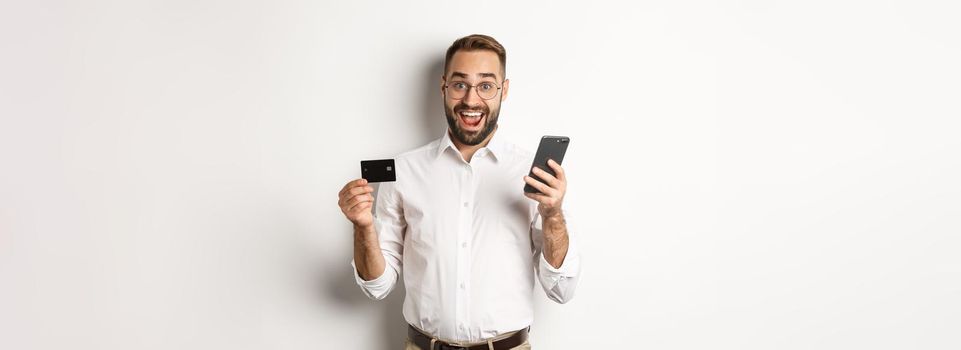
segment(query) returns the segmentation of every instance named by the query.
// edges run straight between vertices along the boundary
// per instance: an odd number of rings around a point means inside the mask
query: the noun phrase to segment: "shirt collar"
[[[495,161],[504,156],[505,148],[505,142],[502,137],[498,137],[496,129],[491,138],[486,146],[478,150],[475,156],[487,156],[488,154],[492,155]],[[435,158],[438,158],[449,148],[456,152],[459,152],[451,139],[449,129],[447,129],[442,137],[438,140],[435,152]]]

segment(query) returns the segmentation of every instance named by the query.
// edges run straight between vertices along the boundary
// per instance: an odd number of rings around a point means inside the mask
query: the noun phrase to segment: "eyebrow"
[[[485,72],[486,73],[479,73],[478,75],[483,78],[492,78],[497,79],[497,75],[493,73],[489,73]],[[451,77],[455,77],[468,78],[468,74],[461,72],[460,72],[454,71],[456,72],[452,72]]]

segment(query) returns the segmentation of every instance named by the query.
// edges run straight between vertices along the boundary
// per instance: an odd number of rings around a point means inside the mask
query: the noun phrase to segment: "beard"
[[[462,102],[460,102],[452,108],[445,105],[445,112],[448,125],[454,138],[461,143],[471,146],[477,145],[484,141],[493,131],[496,128],[499,115],[499,107],[491,111],[487,105],[482,105],[473,109]],[[472,111],[478,111],[484,114],[484,123],[482,129],[476,132],[464,130],[458,120],[460,119],[458,113],[463,110]]]

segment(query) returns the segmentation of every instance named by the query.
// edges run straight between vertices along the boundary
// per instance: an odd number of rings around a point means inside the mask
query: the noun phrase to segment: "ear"
[[[446,77],[443,75],[442,74],[440,81],[440,89],[441,97],[446,99],[444,86],[446,82]]]
[[[509,79],[505,79],[503,83],[501,94],[501,102],[502,102],[507,99],[509,87],[510,80]]]

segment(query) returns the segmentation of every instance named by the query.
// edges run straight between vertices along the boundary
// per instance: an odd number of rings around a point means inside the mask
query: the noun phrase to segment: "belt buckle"
[[[439,345],[438,350],[464,350],[469,349],[466,347],[456,346],[444,343],[440,344]]]

